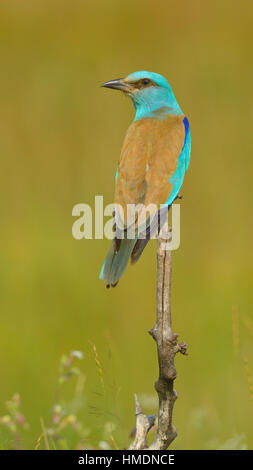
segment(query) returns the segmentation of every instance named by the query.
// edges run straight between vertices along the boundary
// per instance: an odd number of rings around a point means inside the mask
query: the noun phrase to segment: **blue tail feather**
[[[127,266],[136,242],[136,239],[122,239],[119,250],[116,253],[115,249],[115,245],[114,240],[111,244],[110,248],[103,266],[101,270],[99,278],[104,280],[107,286],[113,286],[117,284],[119,280],[122,276]]]

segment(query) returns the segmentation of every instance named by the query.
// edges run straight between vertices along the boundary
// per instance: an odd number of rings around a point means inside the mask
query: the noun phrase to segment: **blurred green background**
[[[79,419],[87,429],[86,445],[97,447],[107,445],[125,447],[129,445],[129,434],[135,423],[133,393],[138,393],[146,413],[156,412],[156,398],[153,386],[158,374],[155,344],[146,331],[154,325],[156,306],[156,243],[151,241],[138,265],[129,268],[116,289],[106,290],[98,275],[110,242],[106,240],[73,240],[72,235],[72,207],[77,203],[94,204],[94,195],[104,195],[105,204],[113,201],[115,170],[125,132],[134,115],[132,104],[119,93],[99,88],[102,82],[145,69],[160,73],[167,77],[183,110],[190,120],[192,136],[192,161],[182,190],[181,215],[181,247],[173,256],[172,312],[174,329],[189,345],[189,357],[176,357],[178,376],[175,385],[179,395],[174,412],[174,419],[179,435],[172,445],[172,449],[253,448],[253,409],[252,376],[253,372],[252,263],[252,159],[253,5],[251,0],[173,1],[59,0],[2,0],[0,8],[0,45],[1,63],[0,88],[1,203],[0,390],[0,416],[6,414],[5,401],[18,391],[22,400],[22,411],[31,426],[22,432],[22,447],[33,449],[41,432],[41,416],[48,427],[56,386],[59,360],[62,354],[74,350],[82,350],[85,356],[78,366],[85,378],[82,405],[77,411]],[[4,427],[0,426],[0,449],[12,446]],[[74,383],[63,384],[63,399],[72,400]],[[76,448],[79,439],[70,435],[67,448]]]

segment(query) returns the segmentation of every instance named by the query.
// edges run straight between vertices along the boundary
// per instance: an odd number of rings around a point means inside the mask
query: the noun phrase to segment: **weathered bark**
[[[172,252],[168,248],[169,236],[166,240],[158,237],[157,262],[157,316],[155,325],[149,332],[156,342],[159,368],[159,377],[155,384],[155,388],[157,392],[159,401],[158,424],[156,436],[154,441],[149,448],[151,450],[165,450],[177,436],[177,431],[172,422],[174,404],[177,397],[177,393],[174,389],[174,381],[177,375],[174,363],[175,353],[187,354],[187,344],[183,341],[179,345],[177,341],[178,335],[173,332],[171,322],[171,283],[172,261]],[[140,405],[136,396],[136,438],[130,449],[140,449],[147,448],[147,435],[150,428],[152,427],[150,418],[142,413]]]
[[[153,426],[155,422],[155,415],[147,416],[142,413],[142,410],[136,394],[135,393],[136,419],[136,428],[135,439],[129,449],[132,450],[138,450],[145,449],[147,446],[147,436],[148,432]]]

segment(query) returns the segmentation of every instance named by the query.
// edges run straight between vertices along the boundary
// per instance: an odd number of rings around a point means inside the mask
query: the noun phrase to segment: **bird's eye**
[[[149,84],[150,84],[150,80],[148,79],[143,79],[142,82],[143,85],[145,86]]]

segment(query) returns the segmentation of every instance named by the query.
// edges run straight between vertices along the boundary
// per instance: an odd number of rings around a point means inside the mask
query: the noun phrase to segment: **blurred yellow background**
[[[23,447],[33,449],[41,432],[40,416],[48,424],[56,386],[58,366],[61,355],[74,349],[83,351],[85,357],[78,365],[85,377],[83,406],[78,410],[79,419],[87,429],[87,444],[98,448],[112,422],[113,438],[121,448],[129,445],[129,433],[135,424],[133,393],[138,392],[146,413],[156,412],[156,398],[153,386],[158,374],[155,344],[147,333],[155,321],[156,299],[156,243],[152,240],[136,267],[129,267],[116,289],[106,290],[98,275],[110,242],[106,240],[73,240],[72,235],[72,206],[77,203],[94,204],[94,195],[104,195],[105,204],[113,201],[115,171],[124,134],[134,115],[133,105],[119,93],[99,88],[102,82],[126,75],[137,70],[148,70],[160,73],[169,80],[180,105],[190,122],[192,137],[192,156],[190,168],[183,186],[181,208],[181,246],[173,256],[172,312],[174,329],[189,345],[189,357],[176,357],[178,376],[175,385],[179,397],[175,406],[174,419],[179,435],[172,445],[172,449],[193,449],[253,447],[253,403],[249,385],[253,374],[252,261],[252,161],[253,5],[251,0],[174,1],[58,0],[2,0],[0,8],[0,34],[1,68],[0,80],[1,218],[0,415],[6,414],[4,402],[16,392],[20,393],[23,411],[31,427],[22,433]],[[0,426],[0,449],[9,447],[4,429]],[[103,376],[103,385],[91,345],[96,345]],[[66,400],[72,395],[71,386],[66,384],[63,393]],[[77,444],[73,439],[67,446],[73,449]]]

